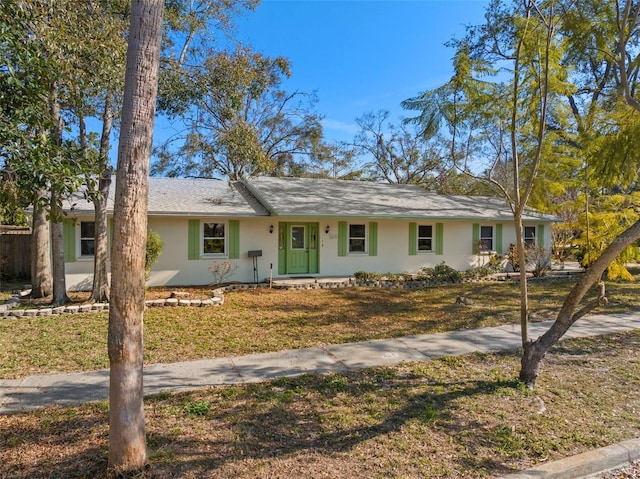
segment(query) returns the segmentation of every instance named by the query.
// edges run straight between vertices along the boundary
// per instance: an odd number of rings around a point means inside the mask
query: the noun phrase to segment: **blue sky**
[[[288,57],[292,64],[292,77],[284,86],[289,91],[298,90],[306,92],[316,91],[318,98],[317,111],[326,117],[324,122],[325,136],[330,139],[351,140],[356,130],[354,119],[369,111],[389,110],[393,121],[410,114],[401,109],[400,102],[423,91],[439,86],[450,78],[453,50],[443,45],[453,37],[460,38],[464,35],[465,25],[482,23],[489,0],[263,0],[256,10],[236,20],[237,36],[257,50],[267,55]]]

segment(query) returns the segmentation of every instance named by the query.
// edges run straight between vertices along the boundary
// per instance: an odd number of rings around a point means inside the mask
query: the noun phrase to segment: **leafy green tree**
[[[564,16],[572,19],[572,23],[565,23],[566,29],[564,33],[568,39],[589,35],[597,39],[598,50],[594,54],[608,59],[605,67],[585,52],[585,61],[578,65],[584,69],[614,68],[615,72],[609,81],[603,81],[601,88],[608,93],[603,101],[622,115],[613,117],[623,118],[628,106],[632,108],[636,114],[640,113],[640,103],[635,96],[639,55],[636,46],[640,35],[640,5],[632,1],[620,2],[594,2],[581,3],[579,9],[573,4],[568,4],[567,9],[571,9],[575,16]],[[606,300],[604,288],[601,277],[605,270],[622,254],[630,247],[635,246],[640,236],[640,221],[636,221],[614,238],[608,238],[599,256],[589,267],[566,298],[552,327],[537,339],[527,344],[522,357],[520,378],[533,387],[539,374],[540,365],[547,352],[566,332],[575,322]],[[627,160],[635,158],[626,156],[627,162],[615,158],[606,158],[604,163],[623,165],[631,179],[637,174],[637,165]],[[576,311],[587,291],[596,283],[600,284],[598,298],[586,304]],[[601,14],[595,20],[586,16],[591,11],[597,11]],[[621,132],[626,130],[625,124],[618,124],[618,128]],[[618,138],[613,127],[613,139]],[[621,139],[619,146],[623,146],[625,142]],[[616,172],[615,166],[610,171]],[[589,29],[583,29],[588,25]]]
[[[5,165],[13,184],[16,203],[34,205],[34,251],[38,252],[33,270],[34,295],[40,294],[40,272],[47,269],[38,258],[48,258],[48,234],[39,224],[48,216],[52,221],[55,279],[53,283],[54,302],[67,302],[63,259],[61,202],[71,193],[77,191],[83,181],[87,182],[87,191],[92,192],[95,175],[103,171],[108,152],[108,142],[101,141],[102,154],[98,157],[92,135],[87,132],[86,119],[100,109],[100,95],[114,85],[105,86],[105,80],[116,69],[118,50],[115,46],[119,40],[124,46],[124,25],[114,12],[126,10],[122,0],[106,2],[89,2],[28,0],[17,2],[10,1],[3,3],[3,26],[17,33],[4,46],[7,78],[18,78],[19,82],[12,83],[14,90],[18,84],[22,90],[20,95],[11,94],[12,98],[21,100],[9,104],[14,134],[3,141]],[[110,135],[110,124],[102,133],[103,139]],[[106,251],[106,232],[104,238],[104,247],[98,251]],[[5,82],[1,88],[9,93]],[[106,253],[101,264],[106,266]]]
[[[600,195],[591,204],[589,211],[580,215],[574,227],[582,233],[574,240],[579,251],[578,255],[583,266],[588,267],[600,256],[613,237],[617,237],[640,218],[638,206],[640,205],[640,191],[629,194]],[[636,243],[625,249],[607,268],[607,277],[610,281],[619,279],[629,281],[634,281],[633,275],[627,270],[626,265],[640,260],[640,250]]]
[[[420,111],[419,115],[408,120],[420,126],[424,137],[430,138],[439,133],[443,124],[448,133],[448,157],[456,170],[477,180],[484,180],[507,199],[514,217],[519,265],[526,264],[522,219],[532,194],[540,165],[548,154],[556,137],[546,126],[552,105],[557,105],[557,97],[569,93],[573,88],[566,80],[566,69],[560,64],[564,46],[554,37],[558,19],[552,2],[539,6],[534,2],[514,3],[511,7],[494,0],[488,9],[485,24],[469,28],[466,38],[451,44],[457,49],[454,58],[454,76],[443,86],[402,102],[405,108]],[[526,271],[523,267],[520,273],[521,308],[520,313],[521,334],[523,345],[528,342],[528,294]]]
[[[280,176],[295,170],[299,156],[308,156],[322,134],[320,118],[311,111],[315,100],[313,96],[299,92],[288,93],[281,89],[282,80],[290,76],[290,63],[282,57],[271,58],[240,48],[232,53],[211,52],[202,68],[192,72],[181,96],[166,97],[160,103],[165,111],[180,115],[180,121],[186,125],[187,133],[172,139],[181,145],[174,151],[168,141],[160,151],[153,171],[174,176],[198,176],[209,177],[221,175],[235,180],[261,174]]]
[[[471,28],[466,38],[456,43],[455,75],[447,85],[406,101],[404,106],[420,110],[420,115],[414,119],[427,135],[435,135],[443,121],[448,129],[450,156],[459,171],[485,178],[502,191],[511,203],[516,224],[528,201],[566,175],[572,188],[561,190],[559,195],[579,197],[575,192],[581,185],[587,192],[598,185],[601,189],[613,179],[619,183],[635,181],[638,169],[633,151],[635,139],[630,137],[637,121],[628,121],[640,111],[640,103],[635,98],[638,57],[637,51],[639,6],[633,2],[588,2],[577,5],[572,1],[529,1],[508,6],[498,1],[492,2],[486,16],[486,24]],[[604,283],[600,283],[601,275],[620,254],[635,244],[640,234],[640,221],[624,229],[624,222],[618,217],[615,231],[620,233],[603,241],[600,254],[566,298],[552,327],[537,340],[529,340],[526,329],[527,305],[526,285],[521,291],[521,321],[524,352],[521,361],[520,379],[531,387],[535,386],[541,362],[549,348],[579,319],[605,300]],[[599,286],[597,299],[580,306],[586,292],[597,282]],[[521,227],[516,229],[518,245],[522,245]],[[513,171],[510,181],[504,173]]]
[[[162,253],[164,245],[158,233],[150,230],[147,234],[146,240],[145,251],[145,280],[148,280],[153,265],[157,263],[159,257]]]

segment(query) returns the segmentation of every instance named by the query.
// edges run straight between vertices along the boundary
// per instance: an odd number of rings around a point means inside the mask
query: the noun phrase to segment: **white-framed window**
[[[203,228],[202,252],[206,255],[226,255],[226,228],[225,223],[202,222]]]
[[[489,252],[494,251],[494,227],[491,225],[480,225],[480,237],[479,252]]]
[[[524,229],[524,242],[526,246],[534,247],[536,244],[536,227],[534,226],[525,226]]]
[[[307,249],[306,240],[306,229],[305,225],[292,225],[291,228],[291,249],[301,251]]]
[[[95,256],[95,222],[91,221],[80,221],[80,248],[81,256]]]
[[[418,236],[417,241],[417,248],[418,252],[433,252],[433,225],[417,225],[417,232]]]
[[[366,253],[367,237],[367,233],[366,224],[349,224],[348,235],[348,253]]]

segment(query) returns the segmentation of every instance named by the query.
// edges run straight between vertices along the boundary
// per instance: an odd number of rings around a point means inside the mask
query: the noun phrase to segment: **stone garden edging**
[[[14,296],[8,300],[5,304],[0,305],[0,318],[6,318],[10,317],[21,318],[27,318],[49,316],[63,314],[70,314],[109,311],[109,303],[98,303],[74,304],[55,307],[46,307],[26,309],[17,309],[14,307],[20,303],[20,296]],[[224,297],[222,293],[214,290],[212,298],[202,300],[200,299],[183,299],[173,298],[149,300],[145,300],[145,307],[168,307],[187,306],[196,307],[219,306],[224,303]]]

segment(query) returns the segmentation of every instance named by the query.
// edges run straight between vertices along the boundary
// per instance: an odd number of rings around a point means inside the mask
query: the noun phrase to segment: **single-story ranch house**
[[[215,264],[231,263],[234,269],[227,281],[251,282],[298,276],[351,276],[357,271],[387,273],[417,272],[423,267],[432,267],[443,262],[460,271],[485,263],[490,254],[505,254],[515,239],[514,221],[506,201],[497,198],[438,195],[415,186],[339,180],[263,177],[243,182],[231,182],[209,179],[149,178],[148,228],[158,233],[164,245],[163,251],[148,280],[150,286],[212,285],[214,278],[210,269]],[[90,289],[93,267],[94,205],[78,196],[69,202],[65,224],[65,261],[68,289]],[[525,238],[528,243],[550,247],[553,217],[530,210],[524,218]],[[109,198],[109,215],[113,213],[114,179]]]

